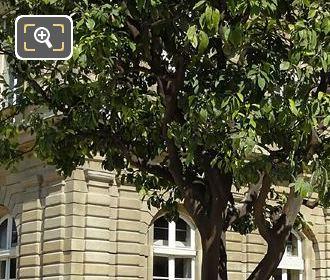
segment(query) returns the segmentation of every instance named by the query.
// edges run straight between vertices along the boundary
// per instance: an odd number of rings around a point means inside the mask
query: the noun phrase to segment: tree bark
[[[268,249],[266,254],[259,264],[258,264],[256,268],[252,273],[247,280],[267,280],[271,277],[278,266],[283,256],[285,249],[285,241],[284,243],[279,241],[280,242],[275,242],[269,245]]]
[[[217,233],[215,238],[213,237],[206,239],[202,241],[203,250],[201,280],[227,280],[227,257],[225,245],[224,231],[221,235]]]
[[[282,210],[282,214],[274,224],[272,229],[267,229],[267,239],[268,247],[267,252],[265,256],[252,273],[247,280],[268,280],[272,275],[278,266],[282,258],[285,251],[286,243],[290,234],[295,221],[300,210],[300,208],[303,202],[303,198],[299,194],[295,193],[295,189],[291,188],[287,201]],[[258,227],[258,228],[260,232],[260,228]]]

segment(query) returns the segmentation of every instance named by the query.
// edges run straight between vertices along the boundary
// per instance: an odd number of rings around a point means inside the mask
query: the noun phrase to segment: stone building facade
[[[57,279],[78,279],[103,280],[107,279],[126,280],[149,279],[200,279],[201,246],[198,233],[188,215],[181,210],[181,219],[176,223],[167,223],[162,217],[162,213],[155,210],[150,211],[132,186],[120,185],[113,174],[102,170],[99,160],[90,161],[75,171],[71,177],[63,178],[57,174],[55,169],[31,157],[20,163],[14,172],[1,169],[0,180],[0,279]],[[285,255],[274,279],[299,280],[330,279],[330,212],[319,208],[312,210],[303,209],[305,217],[313,223],[309,231],[304,233],[293,233]],[[246,278],[263,256],[267,245],[256,232],[245,236],[229,231],[226,236],[228,253],[229,280],[242,280]]]

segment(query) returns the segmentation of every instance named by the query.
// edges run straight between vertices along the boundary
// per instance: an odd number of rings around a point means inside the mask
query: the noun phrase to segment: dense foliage
[[[7,86],[3,93],[4,98],[16,92],[16,103],[3,110],[0,121],[0,160],[7,165],[30,151],[20,149],[19,135],[27,131],[35,136],[33,149],[39,157],[56,166],[65,174],[69,174],[88,157],[98,154],[104,156],[103,167],[108,170],[126,170],[123,180],[134,183],[142,194],[148,197],[151,205],[171,209],[182,199],[193,199],[195,220],[198,221],[200,213],[207,216],[212,212],[212,197],[221,196],[227,212],[237,212],[231,193],[221,193],[222,184],[218,185],[218,193],[212,190],[213,170],[221,177],[239,188],[256,183],[265,173],[272,183],[285,182],[294,190],[296,197],[308,198],[312,191],[318,192],[321,204],[330,205],[328,173],[330,169],[330,95],[327,89],[329,83],[330,49],[330,2],[320,0],[263,0],[195,1],[139,0],[121,1],[13,0],[9,9],[4,9],[2,17],[7,24],[0,31],[0,48],[7,57],[10,68],[18,79],[18,87]],[[74,21],[74,56],[69,61],[18,61],[13,54],[13,24],[15,17],[22,14],[70,14]],[[278,213],[289,200],[284,195],[277,206],[265,206],[268,199],[280,196],[271,188],[266,188],[258,203],[269,228],[275,227],[274,212]],[[248,214],[237,220],[244,224],[233,224],[233,228],[242,232],[252,230],[256,206],[249,209]]]

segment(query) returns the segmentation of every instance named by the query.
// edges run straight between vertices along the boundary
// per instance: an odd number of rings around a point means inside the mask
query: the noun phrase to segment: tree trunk
[[[286,241],[290,233],[290,230],[286,235],[281,238],[277,240],[273,240],[268,246],[267,253],[252,273],[247,280],[268,280],[272,276],[279,264],[282,258],[285,251]]]
[[[203,248],[202,269],[202,275],[201,280],[227,280],[227,257],[225,245],[224,233],[220,234],[217,233],[217,237],[214,238],[214,240],[206,239],[202,241]]]

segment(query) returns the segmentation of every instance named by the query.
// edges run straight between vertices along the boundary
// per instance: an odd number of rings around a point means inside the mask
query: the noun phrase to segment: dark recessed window
[[[16,258],[12,258],[11,260],[10,258],[10,278],[12,279],[16,279]]]
[[[167,221],[164,217],[161,217],[155,221],[154,226],[154,239],[157,240],[168,240],[168,232],[169,224]]]
[[[0,219],[0,253],[1,257],[0,266],[0,280],[11,280],[16,279],[16,249],[15,249],[17,242],[17,232],[16,225],[14,219],[9,216],[7,216]]]
[[[187,258],[176,258],[175,261],[175,277],[178,278],[191,278],[191,259]]]
[[[6,273],[6,261],[0,261],[0,277],[1,279],[5,279]]]
[[[11,243],[11,247],[15,247],[17,244],[17,230],[15,221],[13,218],[12,223],[13,223],[12,228],[12,236]]]
[[[162,257],[156,256],[154,257],[153,268],[153,272],[154,280],[155,280],[159,279],[156,277],[168,277],[168,258],[166,257]]]
[[[181,219],[178,219],[177,223],[176,221],[176,241],[185,242],[187,242],[188,233],[188,229],[189,227],[185,221]]]
[[[7,231],[8,223],[8,219],[4,220],[0,225],[0,249],[7,249]]]

